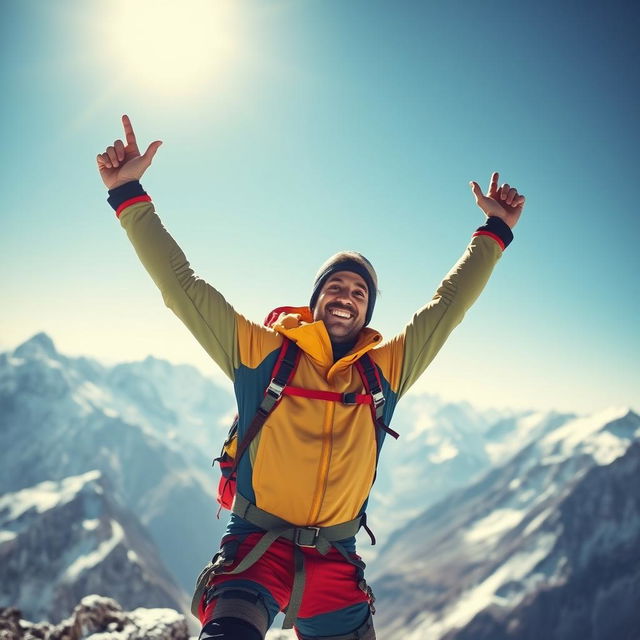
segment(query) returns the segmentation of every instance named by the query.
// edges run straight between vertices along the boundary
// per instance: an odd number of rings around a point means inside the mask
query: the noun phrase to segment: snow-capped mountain
[[[3,492],[20,490],[48,480],[58,480],[97,469],[108,478],[118,500],[136,513],[150,532],[170,570],[186,590],[191,590],[195,576],[217,548],[225,522],[216,518],[215,487],[209,460],[219,449],[225,430],[218,422],[232,407],[232,397],[189,367],[177,368],[173,385],[166,384],[165,365],[154,360],[110,369],[86,358],[68,358],[58,353],[50,338],[44,334],[38,334],[12,352],[0,355],[0,488]],[[197,437],[187,435],[199,429],[203,432]],[[194,404],[181,404],[186,397]]]
[[[585,564],[600,562],[602,568],[618,562],[614,551],[628,539],[640,538],[637,516],[638,483],[620,484],[618,501],[630,507],[610,511],[609,517],[596,520],[616,496],[606,488],[611,485],[590,480],[592,470],[613,478],[619,465],[634,463],[616,463],[640,436],[640,416],[627,409],[610,409],[595,415],[566,421],[555,428],[549,423],[539,430],[540,435],[505,464],[488,472],[481,480],[449,496],[392,535],[368,573],[378,599],[377,627],[384,638],[406,640],[491,638],[495,636],[458,635],[478,614],[504,621],[505,638],[570,637],[541,634],[515,635],[509,624],[511,613],[531,601],[545,602],[545,595],[568,584]],[[575,506],[585,499],[587,490],[592,492],[589,499],[595,505],[590,531],[577,535],[590,518],[572,521]],[[567,550],[572,543],[575,547],[570,554]]]
[[[368,518],[380,545],[372,549],[368,545],[366,534],[360,533],[360,552],[368,562],[373,561],[382,545],[393,531],[457,489],[471,483],[492,467],[503,463],[529,442],[573,419],[575,415],[550,412],[520,411],[516,412],[502,411],[479,412],[466,403],[447,403],[434,396],[422,394],[404,397],[394,417],[393,428],[402,435],[398,441],[387,439],[382,452],[376,483],[369,502]]]
[[[379,599],[376,623],[381,638],[454,640],[453,628],[492,628],[498,634],[511,612],[520,612],[519,624],[525,624],[529,605],[551,590],[569,585],[574,573],[563,573],[563,559],[552,556],[568,523],[554,520],[592,471],[612,469],[640,432],[640,420],[634,412],[613,410],[589,417],[530,411],[477,411],[465,403],[446,403],[431,395],[408,396],[400,403],[393,425],[402,438],[386,442],[367,514],[379,541],[379,558],[374,558],[365,533],[359,551],[370,564],[368,575]],[[161,559],[188,595],[196,575],[217,547],[227,517],[217,520],[211,457],[218,452],[235,405],[231,394],[186,365],[178,367],[150,357],[142,362],[106,367],[88,358],[69,358],[58,353],[49,337],[40,333],[13,351],[0,355],[0,491],[17,499],[8,509],[16,515],[36,484],[99,471],[104,478],[103,489],[114,503],[132,511],[158,547]],[[12,598],[35,592],[42,586],[26,572],[7,576],[10,587],[0,604],[16,604]],[[100,545],[86,547],[88,559],[95,559],[115,544],[124,525],[101,525]],[[19,514],[0,532],[0,556],[15,543]],[[91,562],[65,552],[66,570],[87,563],[87,576],[92,573]],[[73,531],[83,531],[88,518],[77,510]],[[36,546],[22,552],[23,559],[41,551]],[[68,597],[75,602],[84,594],[79,590]],[[122,604],[128,608],[135,607],[123,595]],[[50,589],[59,588],[54,577]]]
[[[115,597],[133,607],[144,605],[172,608],[188,612],[188,603],[184,593],[166,570],[155,546],[134,515],[126,511],[111,498],[108,482],[95,470],[82,475],[66,478],[58,482],[50,481],[0,496],[0,603],[10,603],[25,612],[29,619],[59,621],[70,613],[84,595],[94,593]]]
[[[636,640],[640,636],[640,492],[637,488],[640,477],[640,442],[634,442],[624,455],[610,464],[590,469],[549,520],[548,529],[559,533],[552,552],[539,568],[541,572],[555,571],[559,576],[543,589],[537,589],[514,608],[506,611],[501,607],[490,607],[477,616],[461,630],[448,633],[443,640],[536,640],[541,637],[550,640]]]

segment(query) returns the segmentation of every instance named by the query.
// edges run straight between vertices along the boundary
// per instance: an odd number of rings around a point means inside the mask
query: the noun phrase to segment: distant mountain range
[[[94,592],[117,598],[127,610],[139,606],[171,606],[184,612],[196,574],[217,548],[228,514],[216,519],[215,486],[218,474],[211,469],[211,458],[218,452],[234,410],[234,396],[188,365],[177,366],[154,358],[108,367],[88,358],[69,358],[59,353],[50,338],[42,332],[0,358],[0,558],[0,605],[19,606],[30,620],[42,616],[54,621],[68,615],[82,596]],[[466,640],[499,639],[502,629],[524,628],[546,593],[568,588],[575,575],[555,549],[567,524],[555,522],[593,471],[606,473],[620,463],[639,433],[638,416],[628,409],[611,409],[590,417],[536,411],[478,411],[466,403],[447,403],[428,395],[408,396],[399,405],[393,425],[402,438],[386,443],[367,514],[380,543],[371,548],[365,534],[358,549],[369,564],[368,574],[380,599],[376,621],[379,637],[434,640],[459,638]],[[117,575],[127,576],[128,590],[117,584]],[[595,505],[598,499],[597,482],[589,490]],[[627,530],[638,532],[632,521]]]
[[[226,521],[218,519],[211,459],[218,450],[226,428],[217,422],[233,408],[233,397],[188,366],[177,367],[154,359],[107,368],[88,358],[68,358],[57,352],[51,338],[40,333],[11,352],[0,354],[0,487],[2,494],[33,488],[45,481],[59,482],[97,470],[108,483],[111,500],[137,518],[168,569],[162,574],[171,575],[181,587],[184,602],[201,568],[217,549]],[[24,596],[19,602],[11,602],[32,618],[44,605]],[[24,585],[34,577],[26,555],[22,573],[15,576]],[[69,614],[68,610],[58,611],[51,605],[49,619]],[[126,607],[136,606],[136,602],[120,597]],[[7,543],[0,541],[0,555]]]
[[[640,619],[637,606],[640,586],[640,416],[627,409],[610,409],[593,416],[570,420],[532,441],[506,463],[490,471],[478,481],[448,496],[393,534],[368,573],[378,599],[377,627],[388,640],[489,640],[542,638],[564,640],[589,638],[595,640],[640,638]]]

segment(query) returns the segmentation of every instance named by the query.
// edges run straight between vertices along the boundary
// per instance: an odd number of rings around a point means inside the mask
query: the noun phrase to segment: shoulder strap
[[[297,344],[287,338],[283,338],[283,343],[277,360],[272,373],[272,379],[265,391],[264,397],[242,441],[238,444],[232,473],[236,471],[241,458],[251,443],[258,434],[270,414],[275,408],[281,399],[284,389],[293,377],[300,358],[301,352]]]
[[[375,425],[396,439],[400,435],[384,423],[383,419],[385,400],[378,371],[369,354],[365,353],[359,359],[355,365],[361,377],[366,390],[372,397],[371,411]]]

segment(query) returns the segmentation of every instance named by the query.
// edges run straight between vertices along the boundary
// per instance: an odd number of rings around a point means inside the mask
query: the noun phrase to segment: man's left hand
[[[506,183],[499,187],[498,184],[499,176],[498,172],[494,172],[491,177],[489,189],[486,195],[484,195],[478,183],[474,181],[470,182],[471,187],[477,203],[486,215],[498,217],[502,219],[510,228],[514,228],[519,219],[525,204],[525,199],[524,195],[518,193],[517,189]]]

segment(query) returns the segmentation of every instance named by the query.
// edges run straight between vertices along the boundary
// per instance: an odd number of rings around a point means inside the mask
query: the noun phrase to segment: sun
[[[106,61],[117,65],[116,71],[125,75],[127,80],[135,82],[140,88],[179,95],[185,92],[191,92],[210,84],[232,65],[238,51],[239,25],[238,4],[230,0],[117,0],[105,4],[99,31],[104,36],[93,46],[98,46]]]

